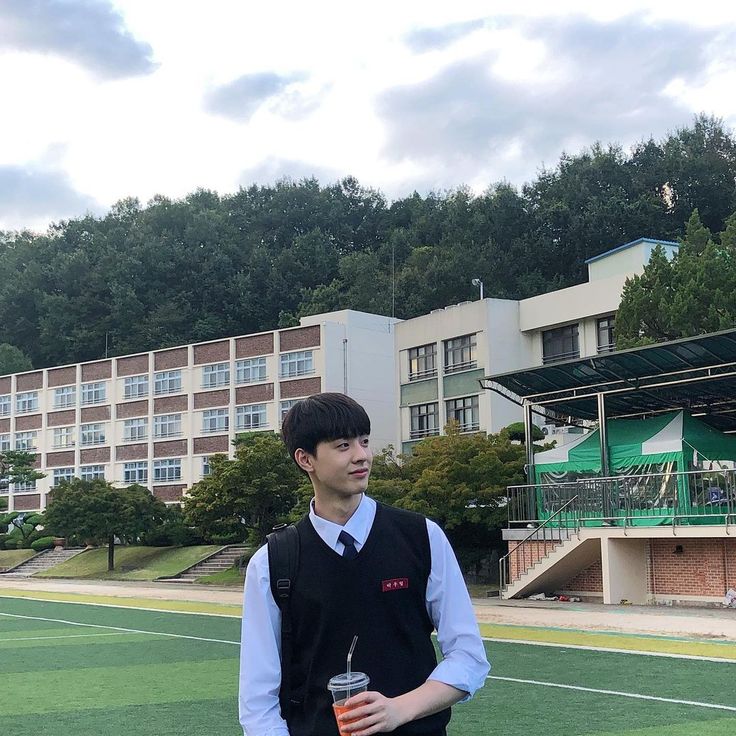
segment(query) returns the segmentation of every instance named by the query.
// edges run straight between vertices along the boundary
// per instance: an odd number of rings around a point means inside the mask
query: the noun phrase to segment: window
[[[437,376],[436,355],[437,351],[435,343],[425,345],[409,349],[408,353],[409,361],[409,380],[412,381]]]
[[[240,406],[236,407],[236,428],[239,430],[249,430],[261,428],[267,426],[266,404],[251,404],[253,405]]]
[[[0,416],[6,416],[10,414],[11,408],[11,399],[10,395],[2,395],[0,398]]]
[[[313,358],[313,351],[302,351],[287,353],[280,355],[280,378],[286,378],[305,375],[314,373]]]
[[[124,421],[124,441],[138,441],[147,439],[148,433],[148,418],[136,418],[134,419],[129,419]]]
[[[156,460],[153,464],[153,474],[154,482],[164,482],[181,480],[181,459],[166,459],[164,460]]]
[[[479,403],[478,396],[471,396],[446,401],[446,407],[447,421],[455,421],[459,424],[460,432],[466,432],[477,431],[479,428]]]
[[[74,446],[73,433],[73,427],[61,427],[53,429],[53,443],[52,441],[53,448],[62,448]]]
[[[578,324],[575,324],[544,331],[542,334],[543,344],[543,364],[579,357]]]
[[[174,370],[170,371],[164,371],[155,373],[155,379],[154,390],[155,394],[175,393],[181,391],[182,383],[180,370]]]
[[[597,319],[597,349],[598,353],[603,353],[615,351],[615,337],[614,333],[615,325],[615,315]]]
[[[36,442],[37,434],[34,430],[29,432],[17,432],[15,435],[15,450],[31,450],[36,448]]]
[[[159,438],[177,436],[181,434],[181,414],[173,414],[169,415],[163,415],[154,417],[154,437]]]
[[[0,437],[0,452],[10,450],[11,448],[10,434],[2,434]]]
[[[148,375],[139,375],[125,378],[124,381],[124,398],[127,399],[144,397],[148,395],[149,389],[149,380]]]
[[[203,456],[202,459],[202,477],[208,477],[211,473],[211,467],[209,463],[209,456]]]
[[[202,388],[212,388],[220,386],[228,385],[230,380],[230,372],[228,363],[221,363],[203,366],[202,383]]]
[[[34,411],[38,409],[38,394],[36,391],[19,393],[16,396],[16,410],[18,413]]]
[[[124,482],[129,484],[138,483],[146,483],[148,479],[148,463],[144,461],[139,462],[129,462],[124,464]]]
[[[76,402],[76,386],[66,386],[64,387],[56,388],[54,391],[54,408],[57,409],[75,406]]]
[[[439,408],[437,403],[422,404],[410,407],[410,415],[411,419],[410,432],[410,439],[416,439],[428,436],[439,434]]]
[[[236,361],[236,383],[245,383],[261,381],[265,381],[267,377],[266,370],[266,357],[260,357]]]
[[[55,468],[53,471],[53,486],[55,487],[64,482],[68,482],[72,480],[74,476],[74,467],[66,467],[62,468]]]
[[[227,431],[229,427],[229,418],[227,409],[211,409],[203,412],[203,421],[202,432],[210,432]]]
[[[476,334],[454,338],[444,341],[444,345],[445,373],[449,373],[474,368],[477,366],[476,357]]]
[[[286,415],[291,408],[301,400],[299,399],[290,399],[288,400],[284,400],[280,402],[280,420],[282,423]]]
[[[81,405],[103,403],[106,399],[106,382],[95,382],[93,383],[85,383],[81,385]]]
[[[81,440],[80,438],[81,445],[86,445],[105,444],[105,425],[101,423],[93,423],[91,424],[85,424],[81,425],[80,430]]]
[[[14,492],[19,492],[36,491],[36,481],[34,480],[32,481],[26,481],[13,484]]]
[[[104,479],[104,465],[89,465],[80,467],[80,478],[83,480],[87,480]]]

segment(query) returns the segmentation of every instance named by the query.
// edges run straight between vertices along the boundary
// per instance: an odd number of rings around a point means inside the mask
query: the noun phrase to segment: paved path
[[[566,603],[547,601],[503,601],[494,598],[473,600],[478,620],[483,623],[646,634],[689,637],[716,640],[736,640],[736,609],[653,606],[607,606],[591,603]],[[0,595],[3,589],[22,590],[27,593],[36,591],[97,596],[228,604],[239,606],[242,601],[242,592],[239,588],[170,583],[33,579],[7,579],[0,575]]]

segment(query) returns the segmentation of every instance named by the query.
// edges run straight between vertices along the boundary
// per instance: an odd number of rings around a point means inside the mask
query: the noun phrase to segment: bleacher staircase
[[[30,577],[37,573],[51,568],[85,551],[84,549],[69,549],[56,548],[43,551],[17,566],[7,571],[0,574],[6,577]]]
[[[246,545],[230,545],[219,550],[203,560],[182,572],[180,575],[174,578],[160,579],[159,582],[195,582],[198,578],[206,576],[229,569],[234,565],[236,560],[243,555],[248,548]]]

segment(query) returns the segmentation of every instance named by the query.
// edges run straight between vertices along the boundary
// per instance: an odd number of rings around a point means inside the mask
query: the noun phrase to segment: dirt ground
[[[555,601],[501,601],[497,598],[473,599],[478,621],[483,623],[575,629],[736,641],[736,609],[656,606],[608,606],[592,603],[563,603]],[[73,581],[8,578],[0,577],[0,589],[72,593],[100,596],[146,598],[157,600],[182,600],[240,605],[242,601],[242,591],[236,588],[170,583],[142,583],[98,581]]]

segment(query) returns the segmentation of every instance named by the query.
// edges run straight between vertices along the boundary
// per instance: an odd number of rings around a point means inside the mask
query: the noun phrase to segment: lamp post
[[[484,286],[482,280],[478,278],[474,278],[471,282],[472,285],[480,288],[480,300],[483,300],[484,296]]]

